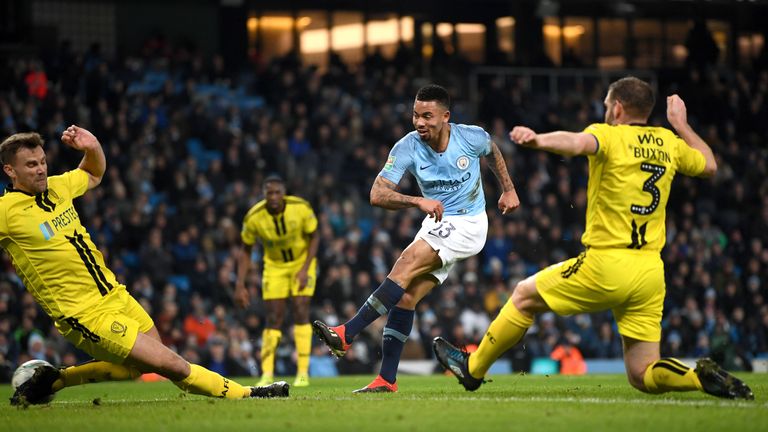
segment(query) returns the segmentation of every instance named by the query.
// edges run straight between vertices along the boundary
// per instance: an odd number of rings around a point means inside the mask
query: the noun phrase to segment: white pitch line
[[[608,398],[604,399],[592,397],[583,398],[575,397],[517,397],[513,396],[505,397],[453,396],[432,396],[398,395],[392,397],[392,400],[419,401],[437,401],[486,402],[522,402],[567,403],[605,405],[643,405],[668,406],[707,407],[761,409],[768,409],[768,402],[759,403],[744,401],[706,400],[683,400],[659,398],[655,399],[624,399]],[[184,398],[172,397],[170,398],[140,399],[118,399],[100,398],[100,404],[104,405],[180,401]],[[364,396],[342,396],[330,397],[297,395],[292,398],[280,398],[276,400],[287,401],[296,400],[301,401],[306,400],[359,401],[372,400]],[[91,401],[81,401],[65,400],[63,401],[54,401],[52,405],[69,404],[93,405]],[[206,399],[192,399],[189,401],[203,401]]]

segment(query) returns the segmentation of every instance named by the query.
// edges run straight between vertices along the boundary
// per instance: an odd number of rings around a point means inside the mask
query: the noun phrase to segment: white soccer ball
[[[20,385],[21,385],[30,379],[38,368],[45,366],[53,367],[51,364],[43,360],[36,360],[30,360],[24,363],[17,368],[14,372],[12,379],[12,386],[15,391]]]

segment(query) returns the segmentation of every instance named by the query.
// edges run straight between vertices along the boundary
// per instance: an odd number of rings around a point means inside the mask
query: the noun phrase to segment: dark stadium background
[[[368,205],[367,193],[392,144],[410,129],[410,109],[416,88],[431,81],[447,86],[454,97],[453,120],[484,125],[504,151],[523,206],[513,216],[503,217],[493,208],[498,196],[494,180],[485,182],[491,228],[484,252],[457,267],[452,277],[418,306],[416,323],[404,356],[404,368],[431,368],[429,342],[437,334],[467,346],[478,342],[488,323],[509,296],[515,282],[544,266],[579,253],[585,206],[586,162],[517,149],[505,135],[512,126],[523,123],[537,130],[579,129],[602,118],[602,100],[609,81],[630,73],[651,81],[661,97],[678,92],[687,103],[690,122],[714,149],[720,169],[714,180],[678,179],[670,197],[665,258],[668,290],[663,325],[662,354],[684,358],[711,356],[731,370],[768,370],[768,51],[765,1],[375,1],[114,1],[0,0],[0,136],[35,129],[45,136],[52,175],[75,167],[81,156],[59,144],[60,132],[72,122],[92,129],[106,150],[108,169],[102,185],[77,203],[81,218],[112,269],[151,314],[165,342],[189,360],[228,375],[257,375],[263,311],[259,302],[246,311],[235,310],[231,299],[242,216],[260,197],[261,178],[274,171],[287,178],[289,191],[311,201],[320,219],[319,281],[312,316],[333,324],[348,317],[384,277],[399,252],[412,239],[422,216],[416,211],[386,212]],[[17,365],[33,357],[66,366],[86,359],[63,339],[25,291],[4,253],[0,261],[0,382],[6,381]],[[544,313],[526,337],[524,347],[509,351],[497,370],[543,368],[550,353],[560,343],[578,347],[593,371],[621,369],[621,346],[610,313],[560,318]],[[335,364],[320,343],[314,350],[312,374],[371,373],[379,356],[380,326],[372,326],[343,360]],[[288,331],[278,354],[277,374],[291,374],[295,365]],[[665,125],[664,106],[658,103],[651,122]],[[260,272],[254,271],[248,283],[252,290],[259,286]]]

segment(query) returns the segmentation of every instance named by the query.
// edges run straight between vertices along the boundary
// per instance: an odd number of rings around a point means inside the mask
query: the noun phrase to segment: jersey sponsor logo
[[[436,189],[444,191],[455,191],[459,189],[463,184],[471,178],[471,174],[472,173],[468,172],[459,179],[455,180],[440,180],[430,181],[423,183],[424,189]]]
[[[386,171],[390,171],[393,169],[396,158],[395,156],[389,156],[386,163],[385,162],[384,169]]]
[[[637,136],[640,144],[655,144],[658,146],[662,146],[665,144],[664,143],[663,139],[655,136],[651,133],[645,133],[645,134]]]
[[[432,166],[432,164],[428,165],[422,166],[419,167],[420,170],[424,170]]]
[[[456,161],[456,165],[459,169],[464,170],[468,168],[469,164],[469,159],[467,156],[461,155]]]
[[[655,160],[668,163],[671,163],[671,157],[668,152],[665,151],[658,148],[652,148],[646,147],[654,144],[658,147],[664,146],[664,141],[662,138],[658,137],[651,133],[646,133],[641,135],[637,135],[638,143],[643,147],[632,147],[635,158],[639,158],[647,160]]]
[[[59,230],[67,226],[79,218],[74,206],[70,206],[70,207],[60,214],[51,220],[53,227]]]
[[[48,221],[45,222],[39,225],[39,227],[46,241],[47,241],[54,237],[55,233],[48,222]]]

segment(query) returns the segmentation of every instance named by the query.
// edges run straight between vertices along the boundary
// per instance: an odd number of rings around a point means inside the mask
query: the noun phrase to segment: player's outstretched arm
[[[684,101],[676,94],[667,97],[667,116],[668,120],[679,136],[691,147],[702,153],[706,162],[704,170],[701,175],[703,177],[711,177],[717,172],[717,164],[713,152],[706,142],[699,136],[687,122],[687,110]]]
[[[390,210],[405,209],[403,208],[417,207],[431,217],[435,217],[436,221],[441,221],[444,209],[442,203],[436,200],[402,194],[396,191],[398,185],[378,175],[370,191],[370,204]]]
[[[89,130],[72,125],[63,132],[61,140],[67,145],[72,148],[84,152],[84,156],[78,167],[87,173],[89,177],[88,190],[92,189],[100,184],[106,169],[106,159],[101,145],[96,137]]]
[[[515,188],[511,179],[503,156],[500,150],[496,144],[492,141],[491,146],[491,152],[487,157],[489,161],[489,168],[494,174],[502,188],[502,194],[498,202],[498,206],[503,215],[510,213],[518,208],[520,204]]]
[[[522,126],[515,126],[509,135],[511,140],[523,146],[533,148],[539,149],[566,156],[573,156],[593,154],[597,151],[597,143],[593,135],[585,133],[581,133],[560,131],[542,134],[538,134],[529,128]]]

